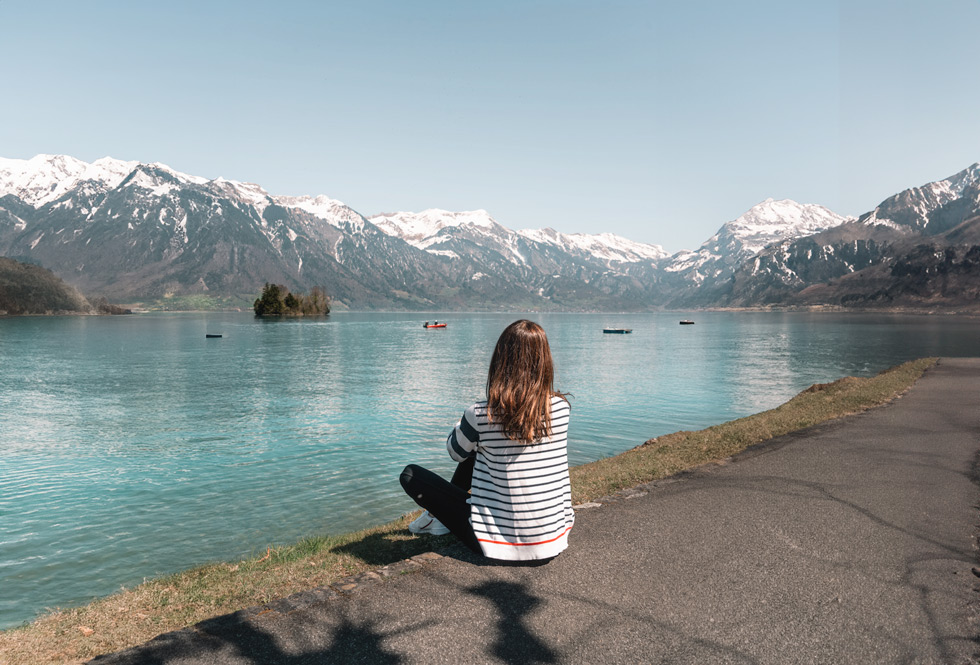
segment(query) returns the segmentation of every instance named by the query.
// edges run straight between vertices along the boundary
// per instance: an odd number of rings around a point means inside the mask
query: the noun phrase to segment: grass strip
[[[235,563],[210,564],[147,582],[78,608],[55,611],[23,627],[0,632],[0,662],[29,665],[53,663],[79,663],[94,656],[140,644],[160,634],[191,625],[206,618],[265,603],[304,590],[325,585],[366,570],[377,568],[453,542],[452,536],[418,538],[406,532],[411,514],[390,523],[343,536],[307,538],[293,545],[269,548],[265,554]],[[721,461],[753,444],[884,404],[905,392],[937,359],[927,358],[905,363],[870,378],[846,377],[832,383],[814,385],[775,409],[698,431],[684,431],[658,437],[624,453],[571,469],[574,503],[581,503],[707,463]]]
[[[830,420],[861,412],[889,402],[903,393],[930,367],[938,361],[935,357],[909,361],[869,378],[845,377],[828,384],[815,384],[774,409],[697,431],[682,431],[651,439],[640,446],[615,456],[571,469],[574,504],[591,501],[619,490],[673,475],[706,463],[721,461],[753,445]]]

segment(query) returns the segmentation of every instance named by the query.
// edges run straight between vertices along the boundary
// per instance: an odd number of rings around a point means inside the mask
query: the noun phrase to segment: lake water
[[[346,532],[394,518],[415,506],[401,491],[396,477],[405,463],[417,462],[449,475],[453,466],[444,449],[445,436],[467,404],[482,397],[493,343],[515,314],[446,314],[448,329],[422,330],[419,314],[341,313],[322,320],[267,322],[245,314],[158,314],[123,317],[0,318],[0,627],[18,625],[46,608],[78,604],[144,580],[209,561],[232,559],[310,535]],[[555,358],[558,389],[572,393],[571,460],[577,464],[617,453],[667,432],[700,428],[774,407],[811,384],[850,375],[869,375],[906,360],[927,355],[980,356],[980,325],[976,319],[949,317],[787,313],[697,313],[695,326],[678,326],[681,314],[651,314],[532,314],[548,331]],[[607,324],[633,328],[631,335],[601,334]]]

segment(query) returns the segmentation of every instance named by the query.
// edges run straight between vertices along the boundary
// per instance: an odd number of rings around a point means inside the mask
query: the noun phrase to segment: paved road
[[[945,359],[918,382],[912,391],[892,405],[779,439],[740,455],[735,461],[645,486],[631,496],[579,511],[570,549],[550,564],[533,568],[484,565],[458,550],[409,574],[394,576],[348,596],[308,594],[265,611],[240,613],[161,637],[139,648],[95,659],[100,665],[139,664],[358,663],[980,663],[980,580],[974,574],[980,491],[980,359]]]

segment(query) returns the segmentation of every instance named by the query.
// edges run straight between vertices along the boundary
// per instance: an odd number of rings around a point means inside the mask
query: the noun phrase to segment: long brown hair
[[[546,334],[541,326],[529,320],[523,319],[510,324],[499,337],[491,360],[487,382],[488,416],[491,422],[498,423],[509,438],[525,443],[531,443],[551,434],[550,404],[553,396],[564,396],[553,388],[553,362]]]

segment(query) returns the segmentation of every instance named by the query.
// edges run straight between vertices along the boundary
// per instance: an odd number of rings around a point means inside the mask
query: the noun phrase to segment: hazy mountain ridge
[[[767,199],[722,227],[698,249],[669,255],[660,247],[608,234],[565,234],[550,228],[512,231],[483,210],[454,212],[435,209],[364,216],[345,204],[325,196],[274,196],[257,184],[185,175],[166,166],[102,158],[90,164],[65,156],[40,155],[30,160],[0,159],[0,255],[25,258],[43,264],[87,293],[127,301],[175,294],[256,294],[266,280],[300,290],[322,284],[341,307],[429,309],[651,309],[670,307],[785,305],[885,302],[858,294],[860,280],[848,276],[879,268],[876,281],[885,279],[881,266],[904,265],[892,278],[933,280],[940,273],[969,281],[977,232],[965,221],[980,214],[980,163],[946,179],[898,193],[858,219],[847,219],[817,205]],[[921,245],[945,254],[936,266]],[[890,296],[897,307],[908,290]]]
[[[501,225],[484,210],[452,212],[430,208],[420,213],[402,212],[377,215],[368,218],[385,232],[400,238],[421,249],[436,253],[440,253],[439,245],[464,229],[479,230],[487,236],[505,237],[512,246],[517,242],[512,236],[520,236],[535,243],[554,246],[561,250],[581,257],[618,262],[631,262],[662,259],[670,256],[662,247],[633,241],[610,233],[590,234],[565,234],[550,228],[512,231]],[[515,260],[520,263],[524,260],[519,253],[514,253]]]

